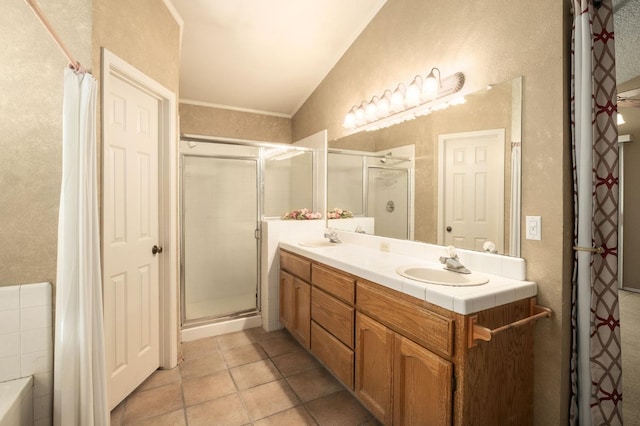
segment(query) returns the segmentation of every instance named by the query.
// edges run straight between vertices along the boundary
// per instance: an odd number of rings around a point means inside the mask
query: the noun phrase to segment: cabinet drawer
[[[354,366],[354,352],[325,330],[315,322],[311,321],[311,351],[328,369],[350,389],[353,390]]]
[[[288,252],[281,250],[280,253],[280,267],[286,270],[304,280],[308,282],[311,280],[311,263],[309,260]]]
[[[331,294],[351,304],[355,303],[355,281],[353,278],[330,269],[313,263],[311,280],[313,284]]]
[[[354,349],[354,308],[342,302],[321,290],[313,286],[311,300],[311,318],[318,323],[351,349]]]
[[[453,338],[454,324],[453,320],[434,313],[419,305],[397,298],[377,289],[372,283],[358,281],[357,288],[357,305],[360,309],[392,329],[425,347],[446,356],[451,356],[453,352]]]

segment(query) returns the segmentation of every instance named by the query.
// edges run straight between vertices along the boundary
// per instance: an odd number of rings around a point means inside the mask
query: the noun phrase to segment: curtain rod
[[[69,61],[69,67],[75,70],[75,71],[85,73],[85,69],[81,66],[79,62],[75,60],[73,56],[64,44],[47,19],[43,12],[37,4],[35,0],[25,0],[25,1],[53,39],[54,41]]]

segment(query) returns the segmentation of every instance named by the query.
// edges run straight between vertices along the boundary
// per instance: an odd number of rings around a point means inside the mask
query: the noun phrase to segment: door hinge
[[[456,391],[457,387],[457,382],[456,378],[455,373],[452,373],[451,384],[452,382],[452,393]]]
[[[260,240],[261,236],[261,233],[259,228],[256,228],[254,232],[254,236],[256,240]]]

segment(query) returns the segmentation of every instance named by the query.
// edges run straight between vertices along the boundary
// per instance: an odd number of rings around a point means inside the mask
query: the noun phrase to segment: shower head
[[[387,159],[391,158],[393,154],[391,153],[393,152],[387,152],[384,157],[380,159],[380,161],[383,165],[384,164],[387,162]]]

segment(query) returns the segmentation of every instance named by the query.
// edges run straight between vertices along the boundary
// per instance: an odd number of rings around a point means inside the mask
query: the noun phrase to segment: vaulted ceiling
[[[180,78],[180,98],[185,102],[273,114],[288,117],[292,116],[318,85],[387,0],[170,0],[184,21]],[[640,0],[614,0],[616,49],[616,69],[618,84],[624,83],[640,75]]]
[[[171,0],[184,22],[180,76],[180,96],[183,101],[270,113],[290,117],[300,107],[387,0]]]

